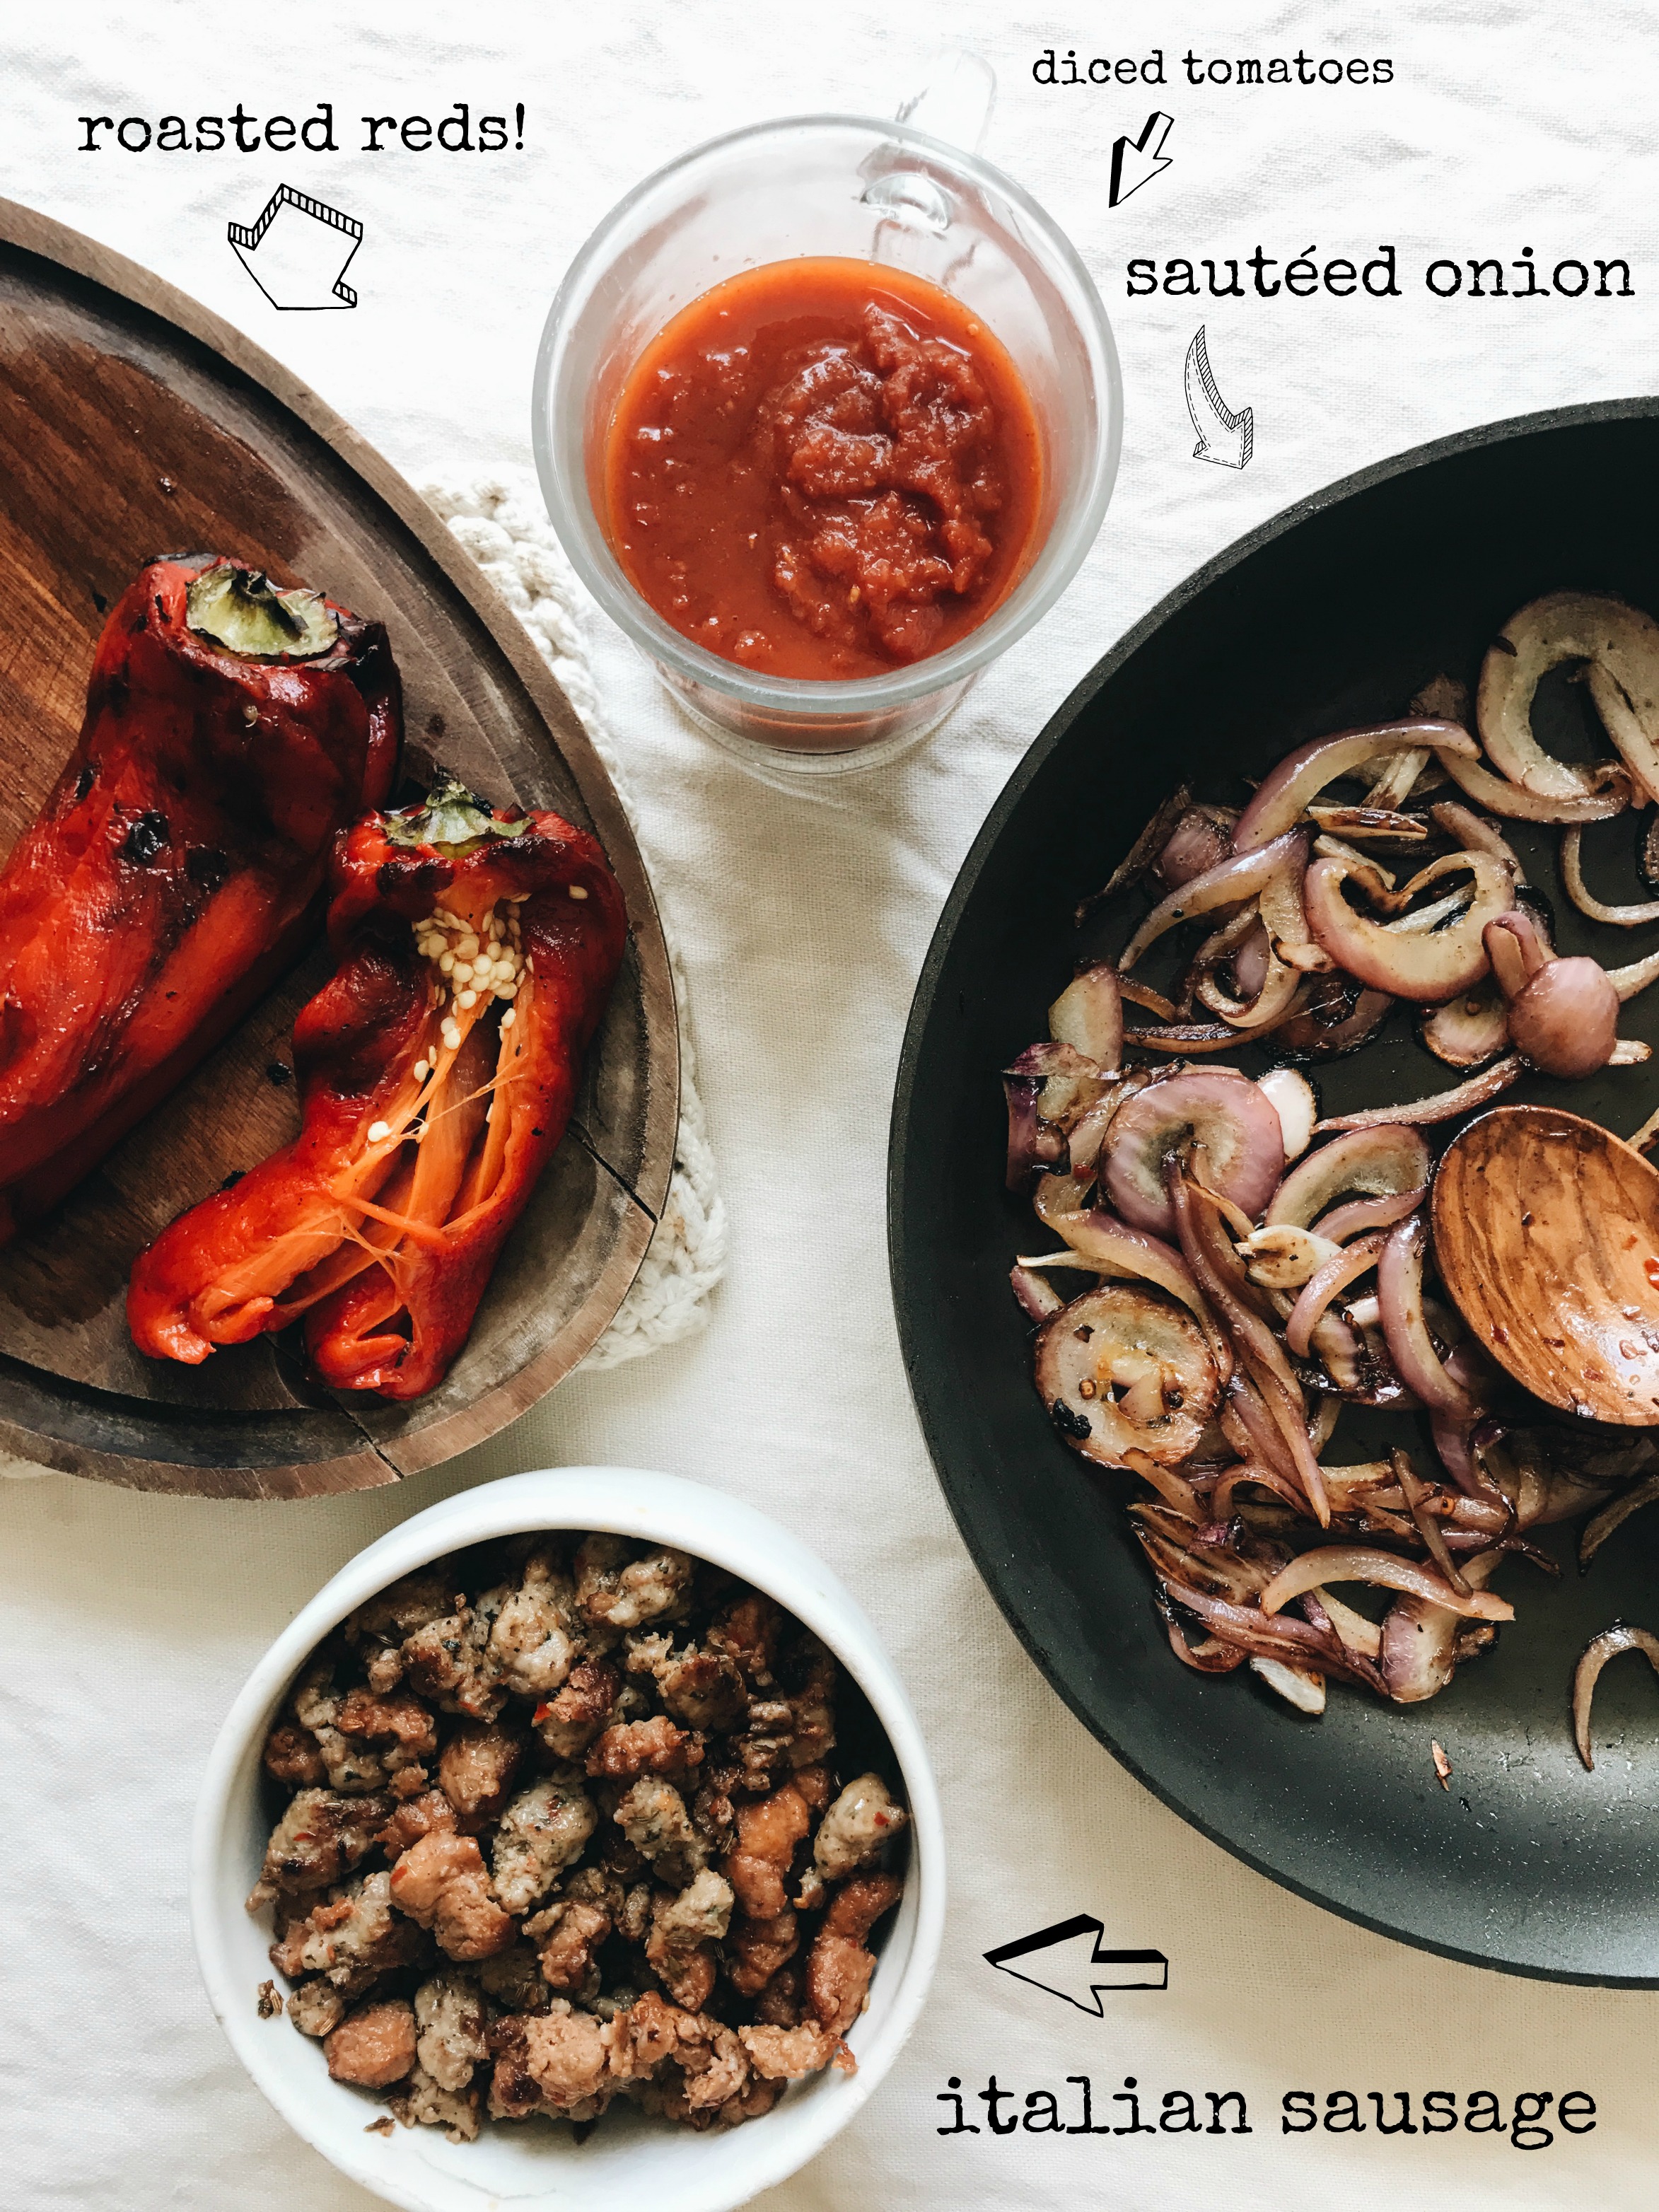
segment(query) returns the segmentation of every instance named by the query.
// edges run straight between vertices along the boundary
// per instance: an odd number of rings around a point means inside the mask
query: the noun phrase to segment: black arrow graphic
[[[364,234],[361,222],[284,184],[278,186],[252,226],[228,223],[228,237],[240,260],[274,307],[285,311],[351,308],[358,304],[358,294],[343,280]]]
[[[1109,204],[1114,208],[1170,164],[1170,158],[1163,155],[1162,149],[1172,125],[1172,117],[1157,110],[1150,115],[1138,138],[1121,135],[1114,143],[1109,188]]]
[[[1168,1989],[1168,1957],[1158,1949],[1102,1949],[1100,1943],[1104,1924],[1098,1918],[1081,1914],[988,1951],[982,1955],[994,1966],[1066,2001],[1096,2017],[1103,2017],[1103,1992],[1109,1990]]]
[[[1187,353],[1184,374],[1187,404],[1199,441],[1194,451],[1194,458],[1241,470],[1249,465],[1253,451],[1253,409],[1248,406],[1236,413],[1227,408],[1219,393],[1208,360],[1205,325],[1200,325]]]

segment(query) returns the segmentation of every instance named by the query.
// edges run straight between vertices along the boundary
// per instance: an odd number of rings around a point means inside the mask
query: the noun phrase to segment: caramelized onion
[[[1580,1571],[1585,1570],[1607,1539],[1631,1516],[1659,1498],[1659,1474],[1650,1474],[1597,1513],[1586,1525],[1581,1534],[1578,1553]]]
[[[1233,1604],[1178,1582],[1168,1581],[1164,1584],[1170,1598],[1199,1619],[1215,1634],[1252,1654],[1288,1659],[1291,1663],[1314,1664],[1387,1695],[1382,1677],[1364,1656],[1347,1649],[1334,1633],[1326,1635],[1300,1619],[1266,1617],[1258,1610]]]
[[[1106,1076],[1115,1077],[1121,1066],[1124,1027],[1121,998],[1116,970],[1103,960],[1083,967],[1049,1009],[1050,1036],[1070,1045],[1089,1058]]]
[[[1284,1177],[1267,1209],[1266,1222],[1309,1227],[1339,1199],[1350,1193],[1368,1199],[1387,1199],[1420,1190],[1429,1181],[1430,1160],[1427,1146],[1413,1128],[1390,1126],[1346,1134],[1311,1152]],[[1340,1242],[1328,1226],[1320,1231]]]
[[[1454,1090],[1408,1103],[1370,1109],[1344,1116],[1328,1118],[1318,1123],[1316,1133],[1365,1130],[1395,1125],[1426,1126],[1460,1116],[1498,1095],[1517,1079],[1522,1067],[1519,1056],[1512,1054]]]
[[[1573,825],[1564,830],[1560,842],[1561,872],[1565,888],[1574,904],[1589,918],[1614,926],[1636,927],[1659,920],[1659,900],[1627,904],[1607,904],[1592,896],[1584,882],[1582,867],[1582,826]]]
[[[1445,1687],[1455,1668],[1458,1639],[1468,1616],[1414,1594],[1401,1597],[1389,1609],[1382,1624],[1379,1654],[1381,1668],[1393,1701],[1404,1704],[1425,1701]],[[1475,1589],[1483,1589],[1506,1553],[1495,1548],[1468,1559],[1461,1568],[1464,1581]]]
[[[1383,992],[1358,988],[1344,979],[1333,977],[1326,986],[1315,986],[1306,1011],[1297,1011],[1276,1032],[1281,1048],[1299,1057],[1319,1059],[1334,1057],[1358,1048],[1375,1033],[1395,1004],[1393,997]],[[1325,1014],[1334,1004],[1343,1009],[1328,1020]]]
[[[1481,934],[1487,923],[1514,905],[1514,884],[1508,866],[1483,852],[1446,854],[1421,870],[1398,896],[1408,900],[1446,874],[1467,869],[1474,879],[1474,902],[1462,916],[1442,927],[1423,930],[1403,922],[1379,923],[1358,913],[1343,896],[1343,884],[1354,871],[1341,859],[1327,857],[1314,860],[1306,872],[1304,896],[1310,927],[1341,969],[1372,988],[1422,1003],[1438,1003],[1468,988],[1486,971],[1487,957]]]
[[[1034,1351],[1034,1379],[1056,1429],[1074,1449],[1101,1465],[1123,1467],[1125,1450],[1138,1449],[1162,1465],[1176,1466],[1190,1455],[1217,1402],[1220,1381],[1202,1332],[1187,1313],[1139,1285],[1114,1283],[1085,1292],[1048,1318],[1037,1333]]]
[[[1659,978],[1659,950],[1640,960],[1625,966],[1607,971],[1608,977],[1620,1002],[1626,1002]]]
[[[1394,1226],[1419,1206],[1427,1194],[1426,1184],[1391,1195],[1360,1199],[1334,1208],[1315,1224],[1316,1234],[1338,1244],[1362,1231]]]
[[[1460,1416],[1472,1410],[1471,1395],[1447,1370],[1430,1337],[1424,1311],[1422,1285],[1427,1227],[1420,1213],[1409,1217],[1389,1234],[1378,1263],[1378,1295],[1382,1329],[1395,1368],[1406,1386],[1430,1409]]]
[[[1129,851],[1102,890],[1082,901],[1074,911],[1074,921],[1079,926],[1094,907],[1140,881],[1154,864],[1177,821],[1191,804],[1191,786],[1184,784],[1163,801],[1142,830]]]
[[[1285,1161],[1293,1161],[1307,1151],[1318,1115],[1317,1099],[1312,1085],[1299,1072],[1288,1066],[1272,1070],[1259,1079],[1256,1085],[1273,1106],[1281,1124]]]
[[[1389,1232],[1380,1230],[1361,1237],[1326,1261],[1306,1282],[1286,1322],[1285,1340],[1291,1352],[1299,1358],[1309,1357],[1313,1328],[1333,1299],[1352,1282],[1376,1265]]]
[[[1135,1227],[1168,1235],[1176,1226],[1164,1182],[1164,1160],[1197,1144],[1204,1147],[1209,1185],[1255,1219],[1273,1194],[1283,1164],[1283,1132],[1276,1110],[1256,1086],[1230,1072],[1198,1069],[1179,1073],[1146,1088],[1123,1105],[1113,1123],[1103,1182],[1116,1212]]]
[[[1356,1545],[1337,1545],[1315,1548],[1297,1556],[1279,1571],[1261,1595],[1261,1612],[1273,1616],[1294,1598],[1323,1583],[1362,1582],[1415,1595],[1468,1618],[1500,1622],[1513,1620],[1513,1608],[1507,1601],[1486,1590],[1457,1591],[1439,1573],[1420,1563],[1375,1547]]]
[[[1544,673],[1568,660],[1584,661],[1591,700],[1631,773],[1650,798],[1659,798],[1659,629],[1653,618],[1610,595],[1559,591],[1533,601],[1510,619],[1483,663],[1477,708],[1480,728],[1487,752],[1504,775],[1534,792],[1559,797],[1592,790],[1606,772],[1559,762],[1542,750],[1531,730],[1531,708],[1537,684]]]
[[[1506,1000],[1494,979],[1488,976],[1467,994],[1462,994],[1436,1007],[1421,1019],[1419,1036],[1425,1048],[1450,1066],[1467,1069],[1480,1066],[1502,1052],[1510,1041]]]
[[[1489,923],[1486,938],[1495,975],[1508,1000],[1507,1023],[1511,1041],[1534,1066],[1563,1079],[1582,1078],[1607,1064],[1615,1050],[1620,1001],[1616,988],[1597,962],[1586,957],[1553,958],[1542,948],[1530,917],[1518,910]]]
[[[1307,855],[1306,833],[1291,829],[1281,837],[1225,861],[1174,890],[1152,908],[1133,935],[1117,965],[1126,973],[1162,935],[1179,923],[1257,896],[1264,884],[1280,866],[1302,866]]]
[[[1425,720],[1347,731],[1311,739],[1286,754],[1263,781],[1234,830],[1234,851],[1240,854],[1267,845],[1296,823],[1311,800],[1330,783],[1355,772],[1366,763],[1403,751],[1426,747],[1440,757],[1477,757],[1478,750],[1468,733],[1453,724]]]
[[[1164,1161],[1164,1177],[1183,1253],[1205,1297],[1231,1336],[1237,1356],[1244,1363],[1288,1450],[1297,1480],[1321,1526],[1328,1525],[1329,1504],[1307,1431],[1305,1401],[1281,1343],[1249,1301],[1257,1297],[1226,1237],[1209,1194],[1188,1181],[1176,1158]]]
[[[1443,752],[1440,757],[1445,768],[1466,793],[1490,812],[1503,817],[1557,824],[1583,823],[1611,817],[1624,811],[1630,802],[1629,781],[1620,776],[1610,780],[1605,788],[1587,795],[1553,798],[1540,795],[1494,775],[1476,759]]]
[[[1595,1686],[1601,1673],[1609,1660],[1630,1650],[1641,1650],[1656,1672],[1659,1675],[1659,1638],[1642,1627],[1618,1623],[1592,1639],[1582,1655],[1574,1673],[1572,1689],[1572,1715],[1576,1747],[1586,1770],[1593,1770],[1595,1764],[1590,1730],[1591,1707]]]
[[[1125,1043],[1143,1048],[1178,1054],[1182,1056],[1237,1049],[1241,1041],[1237,1031],[1224,1023],[1214,1024],[1179,1024],[1162,1030],[1148,1030],[1137,1027],[1126,1029]],[[1300,1001],[1294,1000],[1273,1026],[1282,1031],[1299,1013]],[[1259,1037],[1267,1033],[1261,1028],[1253,1033]]]
[[[1045,1079],[1034,1076],[1004,1074],[1003,1080],[1007,1105],[1008,1136],[1006,1174],[1006,1187],[1015,1193],[1027,1190],[1036,1176],[1061,1164],[1068,1152],[1063,1132],[1040,1116],[1037,1103]]]
[[[1308,925],[1303,897],[1303,871],[1288,866],[1269,878],[1259,896],[1258,908],[1269,945],[1280,960],[1303,971],[1329,972],[1334,965],[1328,954],[1314,940]]]
[[[1213,1323],[1193,1277],[1182,1255],[1158,1238],[1125,1224],[1101,1207],[1088,1211],[1052,1214],[1047,1224],[1065,1240],[1076,1262],[1101,1273],[1116,1279],[1139,1279],[1151,1283],[1183,1304],[1209,1334]],[[1045,1263],[1023,1259],[1018,1264],[1030,1267]]]
[[[1459,802],[1447,799],[1432,805],[1429,811],[1437,825],[1462,850],[1480,849],[1510,866],[1517,889],[1527,886],[1527,876],[1519,854],[1492,823]]]
[[[1034,1272],[1034,1263],[1018,1259],[1010,1272],[1010,1283],[1018,1301],[1029,1317],[1041,1322],[1060,1309],[1064,1301],[1042,1276]]]
[[[1231,854],[1231,821],[1206,806],[1189,806],[1180,814],[1169,837],[1158,853],[1156,872],[1170,887],[1179,887],[1219,866]]]

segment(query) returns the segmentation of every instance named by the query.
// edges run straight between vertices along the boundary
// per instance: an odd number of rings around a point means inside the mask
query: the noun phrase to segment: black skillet
[[[1569,1735],[1568,1677],[1587,1638],[1621,1616],[1659,1627],[1659,1507],[1632,1518],[1580,1577],[1569,1532],[1544,1532],[1565,1569],[1559,1583],[1522,1565],[1504,1575],[1518,1619],[1433,1702],[1401,1709],[1334,1685],[1323,1719],[1299,1717],[1247,1674],[1205,1680],[1181,1668],[1169,1651],[1115,1477],[1092,1470],[1054,1435],[1030,1382],[1029,1330],[1006,1286],[1012,1255],[1052,1243],[1001,1184],[1006,1126],[998,1071],[1045,1029],[1044,1011],[1081,954],[1117,951],[1146,901],[1138,895],[1075,929],[1073,906],[1103,882],[1161,799],[1183,777],[1206,799],[1236,799],[1290,746],[1316,733],[1397,717],[1425,680],[1445,672],[1473,684],[1486,646],[1516,608],[1553,588],[1607,589],[1659,613],[1659,398],[1536,414],[1474,430],[1392,459],[1304,501],[1196,573],[1103,659],[1038,737],[992,811],[948,899],[917,989],[899,1072],[890,1158],[890,1240],[896,1304],[915,1400],[944,1490],[985,1581],[1050,1684],[1127,1768],[1190,1823],[1266,1875],[1360,1923],[1449,1955],[1528,1976],[1659,1987],[1659,1696],[1647,1668],[1631,1659],[1604,1675],[1595,1704],[1596,1770],[1583,1771]],[[1316,1073],[1328,1113],[1425,1095],[1457,1081],[1397,1018],[1376,1042]],[[1659,1097],[1658,1061],[1570,1085],[1535,1079],[1507,1095],[1554,1102],[1629,1134]],[[1559,951],[1596,951],[1612,966],[1651,950],[1659,930],[1613,931],[1583,920],[1565,899],[1548,830],[1515,838],[1556,913]],[[1604,751],[1583,690],[1549,678],[1536,717],[1544,742],[1584,758]],[[1630,816],[1586,839],[1586,870],[1603,898],[1642,898]],[[1621,1033],[1659,1042],[1659,986],[1626,1007]],[[1366,1417],[1345,1415],[1333,1459],[1368,1457]],[[1437,1783],[1431,1740],[1451,1759],[1450,1789]]]

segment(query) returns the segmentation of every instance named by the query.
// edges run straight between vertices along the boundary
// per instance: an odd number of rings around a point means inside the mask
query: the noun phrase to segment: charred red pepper
[[[135,1263],[127,1302],[132,1339],[143,1352],[198,1364],[218,1345],[240,1342],[303,1317],[310,1360],[326,1383],[409,1401],[435,1387],[461,1349],[501,1246],[567,1127],[585,1051],[605,1006],[623,951],[627,923],[622,895],[595,840],[551,812],[492,811],[452,783],[413,811],[368,816],[344,839],[336,865],[329,933],[343,955],[333,980],[301,1012],[293,1035],[303,1128],[294,1142],[176,1220]]]
[[[330,851],[337,833],[389,792],[401,738],[401,690],[384,629],[307,590],[280,590],[256,569],[210,556],[182,556],[149,563],[110,613],[95,655],[82,735],[52,794],[0,875],[0,1243],[55,1202],[223,1037],[316,931]]]

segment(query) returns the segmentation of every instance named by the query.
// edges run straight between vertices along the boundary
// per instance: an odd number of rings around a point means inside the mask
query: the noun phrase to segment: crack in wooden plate
[[[1552,1106],[1517,1105],[1496,1108],[1465,1128],[1446,1149],[1437,1172],[1431,1203],[1436,1267],[1468,1323],[1499,1363],[1530,1392],[1561,1410],[1627,1426],[1659,1423],[1659,1174],[1635,1151],[1595,1122]]]
[[[575,1121],[504,1251],[465,1350],[441,1388],[407,1407],[319,1389],[279,1339],[220,1352],[198,1371],[143,1358],[126,1337],[123,1300],[131,1257],[169,1218],[288,1139],[298,1127],[294,1087],[269,1072],[287,1066],[292,1017],[328,969],[314,951],[171,1099],[129,1137],[46,1223],[0,1254],[0,1449],[65,1470],[143,1488],[248,1498],[301,1497],[390,1483],[486,1439],[541,1397],[597,1342],[633,1282],[667,1191],[678,1121],[678,1043],[672,977],[653,894],[625,813],[571,706],[513,616],[436,515],[362,438],[262,348],[139,266],[32,210],[0,200],[0,586],[9,618],[0,670],[0,852],[32,819],[77,736],[94,645],[106,610],[145,561],[160,551],[200,548],[246,557],[285,582],[304,580],[387,626],[405,686],[407,772],[420,779],[441,762],[494,801],[553,806],[599,836],[627,896],[631,942],[611,1004],[588,1057]]]

